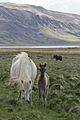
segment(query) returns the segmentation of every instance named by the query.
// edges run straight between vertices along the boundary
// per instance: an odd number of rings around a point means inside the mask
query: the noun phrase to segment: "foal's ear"
[[[39,67],[41,67],[41,64],[39,64]]]
[[[46,67],[46,63],[45,62],[44,67]]]
[[[23,80],[21,80],[22,85],[23,84]]]

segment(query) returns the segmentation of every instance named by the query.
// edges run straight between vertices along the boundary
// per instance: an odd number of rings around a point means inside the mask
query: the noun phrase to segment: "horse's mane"
[[[19,53],[19,54],[14,57],[16,58],[13,58],[12,63],[13,63],[19,59],[21,58],[24,59],[24,58],[28,59],[29,58],[27,53],[26,52],[23,52]]]
[[[10,72],[11,79],[16,79],[13,81],[17,81],[21,79],[22,80],[26,80],[27,82],[28,78],[30,80],[34,80],[35,76],[37,71],[36,72],[36,67],[32,60],[31,60],[29,56],[28,58],[28,54],[25,52],[22,52],[19,54],[15,56],[17,57],[13,58],[12,63],[11,69]]]
[[[17,55],[15,56],[20,58],[22,57],[25,58],[26,57],[27,59],[28,55],[26,52],[22,52]]]

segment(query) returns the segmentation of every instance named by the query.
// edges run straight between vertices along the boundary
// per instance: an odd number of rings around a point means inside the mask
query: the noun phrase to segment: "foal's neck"
[[[41,73],[41,78],[44,78],[45,76],[45,72],[43,73]]]

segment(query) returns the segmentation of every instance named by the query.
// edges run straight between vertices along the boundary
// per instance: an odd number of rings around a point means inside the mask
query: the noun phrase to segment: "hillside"
[[[39,6],[26,5],[22,5],[7,3],[0,3],[0,43],[1,47],[3,45],[80,45],[80,16],[75,14],[71,14],[63,13],[47,10]]]

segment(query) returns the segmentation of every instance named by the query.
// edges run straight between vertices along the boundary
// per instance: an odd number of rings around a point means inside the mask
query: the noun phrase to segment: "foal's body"
[[[46,64],[42,65],[40,63],[39,67],[40,65],[40,72],[41,72],[38,83],[39,91],[39,104],[41,104],[41,100],[43,96],[44,102],[44,106],[46,106],[47,102],[48,91],[49,83],[49,77],[47,73],[44,71],[46,71],[45,66],[46,68]]]

